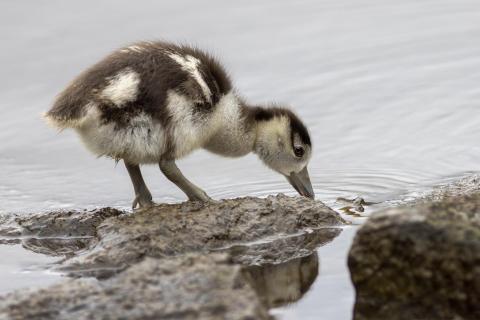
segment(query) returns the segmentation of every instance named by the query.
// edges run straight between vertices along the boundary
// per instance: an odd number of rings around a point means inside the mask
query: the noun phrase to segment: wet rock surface
[[[350,251],[348,264],[356,291],[355,320],[366,319],[480,319],[480,193],[475,193],[477,177],[468,181],[469,189],[462,189],[461,184],[456,187],[443,189],[429,198],[434,202],[424,202],[415,206],[393,208],[376,213],[359,229]],[[469,195],[460,196],[462,190]]]
[[[24,216],[4,217],[0,231],[0,235],[15,235],[43,237],[64,237],[87,236],[94,236],[96,233],[96,227],[107,218],[120,216],[123,212],[119,210],[108,207],[89,211],[69,211],[47,212]]]
[[[225,200],[207,204],[196,203],[162,204],[146,210],[129,213],[107,208],[91,212],[58,212],[8,220],[0,229],[0,235],[5,239],[21,241],[24,247],[37,252],[65,257],[57,268],[81,279],[71,279],[57,285],[37,291],[18,291],[0,299],[0,319],[88,319],[92,317],[110,319],[268,319],[267,308],[298,300],[309,288],[318,274],[317,247],[330,241],[341,232],[340,226],[346,223],[337,213],[321,203],[303,198],[278,195],[264,199],[244,198]]]
[[[93,278],[69,280],[57,285],[34,292],[22,291],[7,295],[0,302],[0,319],[7,319],[160,319],[269,319],[266,308],[262,305],[240,266],[232,265],[224,255],[189,255],[170,259],[159,259],[148,258],[115,277],[104,281],[99,281]]]
[[[289,235],[301,235],[314,229],[343,224],[343,219],[335,212],[321,203],[300,198],[281,196],[264,198],[247,198],[223,200],[217,203],[203,204],[199,203],[163,204],[150,209],[105,220],[97,229],[98,244],[94,248],[69,260],[62,268],[72,274],[91,275],[102,278],[110,276],[147,256],[161,258],[192,252],[205,252],[223,250],[229,251],[234,254],[234,259],[238,261],[254,261],[258,263],[276,261],[280,261],[310,254],[316,247],[312,241],[319,245],[332,239],[338,234],[339,230],[331,231],[316,230],[311,232],[319,235],[301,244],[301,239],[297,241],[275,241]],[[243,257],[241,251],[231,250],[232,246],[253,242]],[[256,241],[267,243],[270,250],[261,250],[261,245],[255,250]]]

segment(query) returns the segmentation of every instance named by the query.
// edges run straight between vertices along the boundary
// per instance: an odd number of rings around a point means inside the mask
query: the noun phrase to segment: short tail
[[[46,123],[51,127],[57,129],[61,131],[68,128],[73,128],[73,129],[81,127],[84,123],[86,119],[85,115],[78,117],[63,117],[51,111],[41,113],[41,116]]]
[[[47,123],[48,127],[49,126],[56,129],[63,130],[67,128],[71,127],[67,121],[60,118],[55,117],[55,116],[48,112],[45,112],[41,114],[42,119]]]
[[[52,108],[46,112],[42,114],[43,119],[47,122],[48,125],[54,128],[62,130],[69,128],[79,128],[84,124],[88,113],[94,105],[94,104],[88,101],[92,99],[91,98],[88,93],[90,90],[84,86],[74,84],[82,79],[73,82],[59,94],[53,104]]]

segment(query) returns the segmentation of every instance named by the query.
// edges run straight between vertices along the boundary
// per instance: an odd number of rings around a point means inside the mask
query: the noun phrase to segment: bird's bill
[[[308,171],[306,165],[305,168],[301,170],[301,171],[297,173],[293,172],[288,176],[286,176],[286,177],[289,182],[295,189],[300,195],[313,199],[314,199],[315,195],[313,189],[309,176]]]

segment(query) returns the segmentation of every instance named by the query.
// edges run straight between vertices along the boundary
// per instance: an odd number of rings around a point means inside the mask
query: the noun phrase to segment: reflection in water
[[[274,308],[298,301],[309,289],[317,277],[319,262],[317,249],[340,235],[343,229],[334,227],[328,227],[319,229],[314,229],[299,234],[279,237],[258,243],[253,243],[246,245],[236,245],[224,250],[230,253],[234,261],[248,266],[245,270],[252,278],[255,289],[266,306]]]
[[[254,287],[266,306],[273,308],[283,306],[289,303],[296,302],[308,291],[318,275],[318,270],[319,262],[317,253],[315,252],[308,256],[291,260],[285,263],[279,264],[266,264],[259,266],[250,266],[246,268],[246,272],[250,275],[253,281]]]
[[[89,247],[95,238],[93,237],[73,237],[57,238],[53,237],[49,238],[21,237],[23,238],[11,237],[2,237],[0,240],[0,245],[20,245],[25,249],[34,253],[55,257],[71,257],[80,251]]]
[[[319,271],[319,275],[310,289],[298,302],[271,310],[271,314],[278,320],[344,320],[352,319],[352,310],[354,298],[354,290],[350,280],[350,276],[346,262],[348,251],[358,227],[343,227],[341,234],[330,244],[321,247],[317,250],[320,261]]]
[[[21,242],[21,240],[16,238],[0,238],[0,245],[9,245],[20,244]]]
[[[91,241],[95,238],[91,237],[73,237],[71,238],[30,238],[22,239],[21,243],[24,248],[33,252],[50,256],[58,256],[71,257],[80,251],[90,247]]]
[[[304,257],[309,255],[319,247],[331,241],[341,233],[343,229],[336,227],[328,227],[319,229],[312,229],[299,234],[291,235],[278,236],[272,239],[267,239],[263,241],[254,243],[233,246],[222,250],[230,253],[234,262],[240,263],[244,265],[255,265],[280,264],[293,259]]]

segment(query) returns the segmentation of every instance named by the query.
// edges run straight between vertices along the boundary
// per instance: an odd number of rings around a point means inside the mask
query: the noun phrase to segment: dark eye
[[[305,152],[303,147],[294,147],[294,152],[295,156],[300,158],[304,155],[304,151]]]

